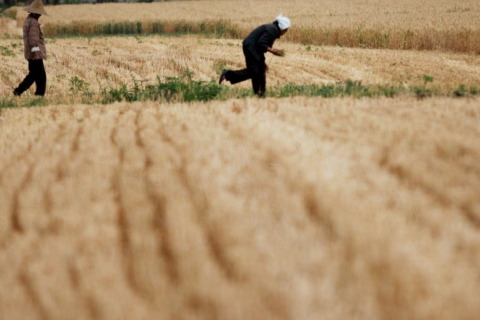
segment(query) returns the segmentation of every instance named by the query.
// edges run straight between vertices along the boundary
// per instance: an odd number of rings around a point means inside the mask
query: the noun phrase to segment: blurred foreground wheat
[[[367,100],[280,99],[276,100],[236,100],[204,104],[120,104],[105,106],[69,106],[1,110],[0,124],[0,318],[7,319],[265,319],[476,319],[480,311],[479,281],[480,255],[480,104],[478,100],[429,99],[424,101],[383,99]]]

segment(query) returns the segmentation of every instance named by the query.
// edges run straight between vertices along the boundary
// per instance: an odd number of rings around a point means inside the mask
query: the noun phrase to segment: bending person
[[[275,41],[287,32],[291,24],[288,18],[279,15],[273,23],[262,25],[251,32],[243,42],[243,50],[246,62],[246,68],[241,70],[231,71],[233,70],[223,70],[220,76],[219,85],[225,80],[229,81],[232,85],[246,80],[251,79],[254,93],[260,97],[265,96],[266,86],[266,72],[269,68],[265,62],[265,53],[269,52],[277,56],[284,56],[283,50],[278,50],[272,48]]]
[[[23,31],[24,49],[24,55],[26,60],[28,60],[28,67],[29,73],[25,78],[13,92],[14,95],[19,96],[31,86],[35,81],[36,85],[35,95],[40,96],[45,96],[47,78],[43,62],[46,58],[46,49],[42,32],[38,20],[42,14],[48,16],[43,6],[42,0],[36,0],[31,3],[31,5],[23,9],[24,10],[30,13],[24,23]]]

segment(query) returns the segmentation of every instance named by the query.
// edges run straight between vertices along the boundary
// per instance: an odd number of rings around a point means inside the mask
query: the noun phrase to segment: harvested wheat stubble
[[[80,38],[68,39],[47,40],[48,58],[45,62],[48,77],[47,98],[49,104],[79,103],[87,87],[73,87],[72,80],[78,79],[88,84],[88,89],[92,92],[100,92],[102,88],[118,87],[123,84],[133,85],[134,80],[148,80],[141,85],[155,84],[157,75],[161,78],[183,76],[187,70],[191,71],[195,80],[208,81],[212,79],[217,80],[220,72],[223,68],[239,69],[245,66],[240,40],[223,40],[207,39],[195,36],[170,38],[157,36],[137,38],[131,37],[119,37],[84,39]],[[389,50],[375,50],[351,48],[304,46],[279,40],[274,47],[286,49],[287,55],[284,59],[267,54],[267,62],[271,68],[266,79],[268,87],[282,86],[289,83],[300,84],[329,84],[338,81],[355,80],[367,85],[376,84],[400,84],[408,87],[423,85],[425,74],[434,78],[433,82],[428,86],[437,86],[444,91],[456,88],[461,84],[469,86],[480,87],[480,55]],[[0,55],[0,98],[11,98],[11,92],[23,79],[27,71],[27,65],[23,55],[23,44],[21,40],[0,40],[0,47],[8,48],[14,55]],[[248,81],[236,86],[252,87]],[[21,99],[30,99],[29,95],[24,95]]]
[[[406,100],[295,99],[237,100],[204,104],[118,104],[107,106],[70,106],[1,110],[0,131],[0,319],[340,319],[475,319],[480,311],[478,270],[480,266],[480,100],[427,99],[422,101]]]

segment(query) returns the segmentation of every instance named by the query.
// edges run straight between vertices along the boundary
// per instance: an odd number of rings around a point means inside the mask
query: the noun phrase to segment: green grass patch
[[[122,84],[100,88],[98,92],[92,91],[90,84],[77,77],[70,78],[69,94],[55,101],[55,104],[74,104],[80,102],[87,104],[101,103],[106,104],[124,101],[130,102],[141,101],[158,101],[163,103],[178,102],[205,102],[215,100],[220,100],[250,98],[254,97],[252,89],[244,87],[217,84],[216,80],[204,81],[195,80],[191,71],[187,70],[183,76],[162,78],[157,77],[155,84],[148,84],[146,80],[133,80],[133,85]],[[327,84],[311,84],[307,85],[293,84],[269,88],[266,93],[266,97],[276,98],[293,97],[297,96],[331,98],[339,97],[370,98],[384,97],[391,98],[401,96],[406,97],[410,96],[420,99],[432,97],[471,97],[480,96],[480,87],[460,85],[456,88],[448,91],[443,91],[439,88],[432,85],[430,78],[425,78],[424,84],[417,86],[409,87],[399,84],[372,85],[350,80]],[[0,108],[44,106],[52,103],[42,98],[28,97],[0,99]]]
[[[43,98],[35,97],[30,97],[26,99],[16,98],[9,98],[11,99],[5,98],[0,100],[0,111],[4,109],[20,107],[32,107],[45,106],[49,105],[47,100]]]
[[[269,89],[266,96],[273,97],[283,97],[306,96],[330,98],[337,97],[353,97],[357,98],[386,96],[387,97],[394,97],[399,95],[405,93],[405,89],[400,86],[375,86],[362,84],[361,81],[354,81],[348,80],[344,82],[338,82],[333,84],[315,85],[317,84],[307,85],[302,85],[288,84],[282,87]]]
[[[140,81],[134,81],[133,87],[129,87],[125,85],[113,88],[103,88],[101,92],[102,103],[110,103],[118,101],[128,101],[128,102],[149,100],[169,102],[176,101],[188,102],[199,101],[210,101],[218,98],[225,89],[213,80],[209,82],[203,81],[197,81],[193,79],[193,73],[187,70],[184,76],[176,77],[168,77],[163,80],[157,76],[157,82],[153,85],[145,85]]]
[[[3,109],[16,107],[17,106],[14,100],[10,99],[4,99],[0,100],[0,110]]]
[[[133,86],[122,85],[117,87],[103,88],[100,95],[102,104],[120,101],[139,101],[150,100],[168,102],[186,102],[220,100],[255,97],[251,89],[225,85],[218,85],[215,80],[207,81],[198,81],[193,79],[193,75],[188,69],[184,76],[161,79],[157,76],[157,83],[153,85],[145,85],[139,81],[135,81]],[[278,98],[302,96],[330,98],[339,97],[368,98],[383,97],[411,96],[422,98],[439,96],[460,97],[470,97],[480,95],[480,88],[472,86],[468,87],[461,85],[456,89],[444,92],[437,87],[432,86],[428,80],[422,86],[406,87],[400,84],[370,85],[364,84],[360,81],[347,80],[330,84],[312,84],[308,85],[288,84],[282,86],[269,88],[266,93],[266,97]]]
[[[0,54],[3,56],[15,56],[16,54],[11,50],[7,47],[5,46],[0,46]]]
[[[33,98],[29,100],[22,106],[28,107],[32,107],[45,106],[47,105],[47,101],[43,98]]]

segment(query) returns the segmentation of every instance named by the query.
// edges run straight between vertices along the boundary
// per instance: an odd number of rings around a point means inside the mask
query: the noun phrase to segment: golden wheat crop
[[[8,19],[4,17],[0,17],[0,27],[2,31],[5,30],[6,30],[8,24],[11,20]]]
[[[223,0],[203,0],[201,1],[177,2],[116,4],[112,3],[106,4],[63,6],[46,6],[50,15],[47,23],[83,21],[139,21],[160,19],[165,20],[180,20],[201,21],[207,19],[228,19],[250,28],[262,23],[272,22],[279,12],[291,18],[293,25],[292,30],[297,26],[313,25],[323,27],[341,27],[352,26],[369,28],[378,26],[419,30],[427,28],[448,29],[453,29],[461,27],[480,29],[480,22],[477,18],[480,10],[480,3],[475,0],[454,1],[450,0],[428,0],[420,2],[413,0],[401,0],[393,2],[389,0],[365,1],[343,0]],[[18,22],[23,24],[26,13],[18,9]]]
[[[301,43],[339,45],[354,47],[433,50],[443,50],[480,53],[480,3],[475,0],[456,1],[452,0],[428,0],[424,1],[408,0],[391,1],[387,0],[371,1],[339,0],[298,0],[294,1],[272,0],[246,0],[225,1],[205,0],[207,1],[169,2],[146,4],[105,4],[70,6],[50,6],[46,9],[52,17],[45,19],[45,29],[47,34],[54,35],[67,25],[76,34],[95,33],[93,26],[107,22],[133,21],[143,23],[143,32],[152,32],[151,21],[186,21],[194,22],[223,19],[231,22],[237,29],[239,36],[245,36],[254,26],[272,21],[280,13],[290,17],[293,25],[285,39]],[[19,26],[23,24],[25,13],[19,9],[17,19]]]
[[[67,106],[2,110],[0,121],[0,319],[10,319],[338,319],[476,319],[480,313],[479,280],[480,258],[480,100],[429,99],[424,101],[387,99],[369,100],[295,98],[278,100],[235,100],[203,104],[118,104],[106,106]]]
[[[20,27],[26,14],[18,9],[17,22],[0,18],[0,125],[0,319],[16,320],[45,319],[295,319],[424,320],[476,319],[480,313],[480,111],[480,98],[435,98],[419,100],[404,96],[393,99],[321,99],[317,98],[249,99],[186,104],[153,102],[83,105],[77,104],[85,94],[98,94],[103,89],[138,82],[143,86],[154,83],[157,77],[178,77],[192,71],[194,80],[216,80],[222,68],[244,68],[241,39],[216,39],[203,36],[161,37],[155,36],[47,38],[47,95],[42,108],[12,108],[12,100],[28,106],[32,93],[14,99],[11,92],[27,73]],[[42,17],[45,33],[54,36],[59,27],[78,26],[79,34],[100,23],[132,21],[148,29],[150,22],[164,20],[174,24],[225,19],[242,34],[281,13],[292,18],[292,30],[274,45],[287,51],[285,59],[268,55],[268,86],[326,84],[355,79],[365,84],[398,84],[410,89],[420,85],[446,92],[461,85],[480,88],[480,56],[473,53],[480,40],[480,5],[477,0],[449,1],[264,0],[208,1],[170,3],[46,6],[52,17]],[[314,43],[398,49],[437,49],[471,53],[350,48],[318,45]],[[387,34],[389,45],[371,43],[384,39]]]
[[[83,90],[76,94],[72,90],[72,79],[77,78],[88,83],[90,92],[99,92],[101,87],[117,86],[123,83],[132,84],[134,80],[148,80],[142,84],[154,83],[157,75],[163,78],[183,75],[187,69],[194,73],[194,79],[207,81],[216,78],[223,67],[237,69],[245,66],[240,40],[221,40],[193,37],[169,38],[152,36],[138,38],[130,37],[53,39],[47,41],[48,58],[45,62],[48,77],[47,98],[50,104],[80,101]],[[461,84],[480,87],[480,56],[468,54],[381,50],[373,50],[349,48],[305,46],[280,40],[274,46],[286,49],[287,57],[281,58],[267,55],[267,63],[271,66],[267,81],[269,86],[280,86],[288,83],[303,84],[318,84],[349,80],[359,80],[366,84],[399,83],[407,87],[423,84],[425,74],[431,76],[435,79],[430,85],[447,90],[457,87]],[[16,55],[0,55],[0,98],[5,99],[11,97],[11,92],[27,73],[27,64],[22,52],[23,48],[22,40],[0,40],[0,47],[6,47]],[[243,87],[249,87],[250,83],[244,83]]]

